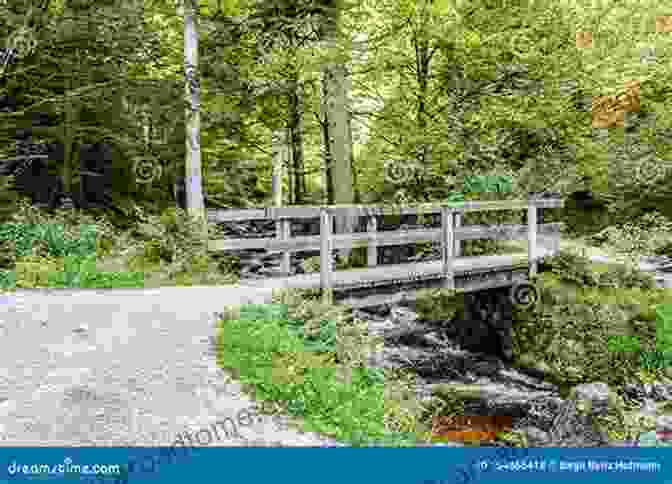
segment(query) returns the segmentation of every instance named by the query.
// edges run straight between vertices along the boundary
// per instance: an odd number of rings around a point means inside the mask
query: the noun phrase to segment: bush
[[[672,221],[657,211],[644,214],[633,223],[628,223],[618,226],[609,226],[591,237],[592,241],[601,244],[608,244],[615,248],[617,252],[638,258],[642,256],[657,253],[669,246],[672,235]]]
[[[530,358],[548,370],[550,376],[560,384],[574,384],[601,381],[618,386],[637,377],[642,353],[655,351],[657,326],[656,322],[655,307],[669,297],[664,290],[651,288],[646,275],[617,266],[611,267],[605,272],[595,272],[585,258],[570,254],[562,253],[548,261],[553,269],[551,273],[544,273],[540,284],[542,304],[530,310],[515,310],[514,351],[521,360]]]
[[[206,230],[201,221],[192,219],[187,212],[180,209],[170,208],[158,216],[144,214],[140,211],[141,221],[134,230],[135,234],[144,242],[144,257],[147,263],[155,263],[159,260],[167,262],[167,271],[170,277],[174,278],[177,274],[203,271],[207,271],[210,265],[203,262],[208,260]]]
[[[549,267],[552,273],[559,277],[562,281],[574,284],[580,287],[601,287],[605,288],[612,287],[652,289],[656,287],[654,278],[649,274],[643,272],[629,264],[610,264],[606,271],[595,271],[596,264],[584,255],[580,255],[572,251],[561,250],[558,254],[544,259],[543,264]]]

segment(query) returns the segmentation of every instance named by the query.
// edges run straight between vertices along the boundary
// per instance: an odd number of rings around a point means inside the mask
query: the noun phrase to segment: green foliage
[[[415,310],[420,320],[425,321],[451,321],[459,311],[463,309],[464,305],[464,296],[449,290],[442,289],[440,290],[429,290],[416,300]]]
[[[649,255],[658,252],[667,245],[672,237],[672,221],[657,211],[645,213],[634,221],[608,227],[593,235],[590,239],[601,244],[607,244],[619,252],[638,258],[643,255]]]
[[[202,221],[194,219],[181,209],[168,208],[160,216],[145,214],[140,210],[140,221],[133,231],[138,238],[144,241],[143,251],[145,262],[149,263],[166,262],[168,273],[172,276],[182,273],[191,272],[196,268],[202,272],[204,263],[203,257],[207,257],[207,240],[204,235],[208,233]]]
[[[286,307],[287,315],[284,320],[289,332],[302,338],[305,346],[308,350],[322,353],[327,352],[335,353],[338,349],[338,327],[344,325],[346,320],[346,310],[323,303],[319,299],[302,297],[291,291],[274,293],[274,301],[276,305],[282,305]]]
[[[651,275],[640,271],[630,266],[618,264],[610,265],[607,271],[595,272],[594,265],[589,258],[572,251],[561,250],[557,255],[546,260],[550,267],[551,272],[556,275],[562,280],[580,286],[607,288],[612,287],[631,288],[654,289],[655,281]]]
[[[649,356],[655,354],[659,330],[655,315],[655,307],[669,299],[669,295],[665,290],[653,288],[647,275],[633,270],[625,271],[617,267],[599,270],[585,258],[572,253],[562,252],[548,261],[553,271],[543,274],[540,286],[542,304],[530,310],[515,312],[514,339],[514,355],[532,355],[537,365],[544,366],[551,379],[563,384],[573,385],[580,382],[601,381],[617,386],[636,377],[642,365],[656,365]]]
[[[258,399],[284,402],[290,414],[304,418],[307,431],[317,431],[340,439],[353,440],[359,433],[371,438],[385,435],[384,418],[384,384],[372,382],[370,377],[361,372],[354,372],[351,385],[339,384],[335,365],[329,361],[333,356],[319,354],[307,349],[301,339],[287,332],[287,326],[266,318],[261,320],[222,320],[218,336],[218,363],[224,367],[238,370],[242,383],[254,386]]]
[[[388,378],[385,371],[369,368],[363,363],[362,354],[349,352],[345,347],[363,346],[364,338],[355,339],[352,334],[359,333],[362,337],[365,329],[341,318],[344,308],[340,306],[330,307],[302,292],[283,291],[274,295],[275,304],[263,305],[246,305],[229,309],[223,314],[218,338],[218,361],[221,366],[240,372],[241,381],[253,386],[258,399],[284,402],[287,412],[295,416],[304,418],[307,430],[333,435],[354,445],[378,445],[403,446],[417,444],[417,417],[400,403],[415,391],[413,384],[407,387],[404,379]],[[324,321],[324,317],[331,317],[333,321]],[[334,336],[339,337],[334,345]]]

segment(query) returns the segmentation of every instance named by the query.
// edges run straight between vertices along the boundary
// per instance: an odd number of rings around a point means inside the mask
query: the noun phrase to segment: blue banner
[[[355,484],[359,483],[414,484],[529,483],[577,482],[608,483],[645,481],[649,483],[672,483],[672,453],[667,449],[645,448],[550,449],[504,448],[455,448],[449,447],[411,448],[209,448],[163,447],[159,448],[0,448],[4,468],[0,477],[0,482],[57,481],[111,483],[202,483],[206,482],[284,484]]]

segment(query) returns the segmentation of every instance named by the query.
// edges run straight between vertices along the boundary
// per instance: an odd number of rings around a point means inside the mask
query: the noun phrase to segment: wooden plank
[[[263,219],[275,220],[286,218],[294,219],[319,218],[322,209],[328,209],[333,216],[341,214],[357,217],[364,217],[374,215],[399,215],[436,214],[441,212],[441,204],[421,204],[412,206],[402,206],[346,205],[332,205],[327,207],[309,206],[274,207],[238,210],[208,210],[209,221],[216,222]],[[461,202],[449,205],[457,212],[468,212],[502,210],[526,210],[530,203],[540,208],[558,208],[564,206],[564,201],[560,199],[532,199],[530,200],[510,200],[482,202],[478,201]]]
[[[343,304],[348,305],[354,308],[362,308],[390,304],[400,303],[417,300],[422,293],[428,289],[438,289],[443,287],[443,282],[439,277],[429,281],[422,288],[404,288],[402,285],[398,290],[393,293],[379,293],[369,294],[362,291],[352,290],[346,292],[336,289],[335,298],[338,304]],[[463,278],[456,278],[456,282],[455,289],[460,293],[467,293],[499,287],[508,287],[516,283],[528,280],[526,274],[518,273],[505,273],[504,277],[496,272],[488,281],[479,281],[477,282],[469,281]]]
[[[215,223],[233,221],[262,220],[268,218],[265,209],[248,209],[232,210],[208,209],[207,212],[208,221],[211,223]]]
[[[322,299],[326,304],[333,302],[332,283],[332,217],[328,210],[322,210],[321,215],[321,221],[320,236],[321,240],[320,249],[320,286],[322,289]]]
[[[334,272],[332,280],[333,287],[338,288],[359,287],[365,285],[384,285],[406,280],[417,280],[421,278],[431,279],[433,274],[435,279],[441,279],[443,266],[441,261],[431,261],[413,264],[401,264],[378,266],[374,268],[360,268]],[[494,271],[523,271],[526,275],[528,266],[528,257],[524,254],[502,255],[457,258],[454,262],[454,273],[458,281],[464,277],[470,277],[476,279],[479,274]],[[308,289],[320,287],[321,274],[313,273],[296,275],[286,278],[241,281],[241,285],[247,287]],[[538,251],[538,258],[550,255],[551,251],[543,250]]]
[[[368,241],[367,254],[367,263],[368,267],[373,267],[377,266],[377,219],[373,216],[369,216],[367,222]]]
[[[373,243],[378,247],[400,245],[441,240],[441,229],[419,229],[404,231],[388,231],[376,232],[374,236],[369,233],[357,233],[332,235],[333,249],[344,249],[356,247],[368,247]],[[319,236],[301,236],[283,240],[267,238],[251,239],[225,239],[209,241],[209,251],[223,251],[253,249],[265,249],[271,251],[288,251],[292,252],[312,250],[319,250],[321,242]],[[454,240],[472,240],[483,239],[512,240],[525,238],[529,228],[525,225],[506,225],[496,226],[474,225],[459,228],[454,231]],[[558,234],[564,225],[560,223],[538,225],[538,233],[545,234]]]

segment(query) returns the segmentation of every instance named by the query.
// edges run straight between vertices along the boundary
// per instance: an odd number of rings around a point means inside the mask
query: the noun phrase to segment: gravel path
[[[199,429],[211,429],[200,433],[194,445],[229,446],[269,445],[312,446],[332,443],[316,435],[302,433],[284,419],[260,418],[251,423],[246,411],[253,404],[216,364],[213,348],[215,314],[228,304],[270,302],[270,289],[232,286],[228,287],[185,287],[144,290],[25,290],[1,297],[0,308],[0,446],[170,446],[181,437],[189,445],[185,431],[194,436]],[[234,436],[234,426],[238,428],[239,437]]]

